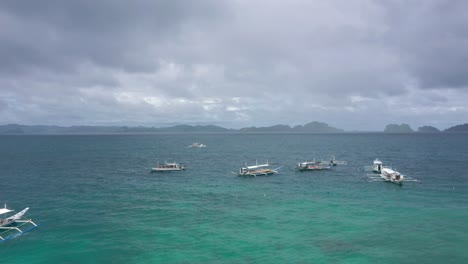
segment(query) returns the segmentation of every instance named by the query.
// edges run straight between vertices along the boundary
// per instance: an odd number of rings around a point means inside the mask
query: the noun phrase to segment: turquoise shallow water
[[[468,252],[468,135],[399,135],[365,134],[323,135],[98,135],[36,136],[0,136],[0,202],[19,210],[27,206],[31,207],[29,215],[40,227],[18,238],[0,244],[1,261],[12,263],[467,263]],[[406,183],[402,186],[380,182],[367,182],[362,167],[371,164],[376,157],[391,165],[404,174],[419,179],[422,183]],[[277,175],[267,177],[243,178],[230,174],[246,162],[251,162],[268,160],[275,167],[284,166]],[[325,158],[332,154],[349,165],[319,172],[298,172],[293,168],[297,162],[319,156]],[[157,161],[177,161],[188,165],[189,169],[182,172],[154,174],[148,172]],[[208,148],[198,149],[186,148],[195,141],[207,144]]]

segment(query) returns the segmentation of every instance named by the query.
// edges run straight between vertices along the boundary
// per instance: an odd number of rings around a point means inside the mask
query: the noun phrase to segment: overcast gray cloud
[[[447,1],[282,1],[278,0],[236,1],[201,0],[197,1],[59,1],[55,0],[33,1],[0,1],[0,123],[75,125],[149,125],[162,126],[177,123],[217,124],[229,127],[253,125],[298,124],[316,120],[350,130],[380,130],[389,122],[406,122],[415,126],[432,125],[442,128],[467,121],[468,107],[464,100],[468,93],[468,64],[468,1]]]

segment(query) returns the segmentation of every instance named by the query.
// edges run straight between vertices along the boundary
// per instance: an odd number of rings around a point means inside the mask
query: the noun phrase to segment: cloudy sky
[[[448,0],[395,1],[349,0],[231,0],[166,0],[83,0],[75,1],[45,0],[39,1],[1,0],[0,5],[0,124],[97,125],[129,125],[162,126],[177,124],[213,124],[235,128],[252,125],[259,126],[278,124],[296,125],[312,121],[321,121],[346,130],[381,130],[389,123],[408,123],[414,128],[423,125],[432,125],[441,129],[468,121],[468,1]]]

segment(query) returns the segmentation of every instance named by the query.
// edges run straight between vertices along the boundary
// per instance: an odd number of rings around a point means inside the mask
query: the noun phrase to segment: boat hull
[[[269,172],[267,173],[252,173],[242,174],[238,174],[238,176],[254,177],[259,176],[266,176],[271,175],[276,173],[272,172]]]
[[[260,171],[250,171],[243,173],[239,173],[238,176],[250,176],[254,177],[259,176],[264,176],[271,175],[277,173],[276,171],[272,170],[262,170]]]
[[[302,167],[298,168],[300,172],[301,171],[316,171],[325,170],[329,170],[332,168],[330,167],[322,167],[310,166],[308,167]]]
[[[162,172],[177,171],[181,171],[185,169],[186,168],[176,168],[178,169],[172,168],[152,168],[151,172]]]
[[[2,227],[7,226],[12,224],[16,221],[22,218],[25,213],[30,209],[28,208],[26,208],[24,209],[18,213],[14,215],[4,219],[0,219],[0,227]]]

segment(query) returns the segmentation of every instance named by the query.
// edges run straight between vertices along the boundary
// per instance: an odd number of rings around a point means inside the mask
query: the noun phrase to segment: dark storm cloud
[[[235,126],[303,123],[313,120],[326,121],[335,120],[335,125],[351,129],[379,129],[385,125],[374,122],[365,124],[377,114],[384,123],[399,117],[402,122],[423,122],[437,116],[446,120],[457,120],[468,112],[462,99],[466,95],[468,84],[467,64],[468,58],[468,20],[465,15],[468,5],[466,1],[318,1],[246,0],[152,1],[148,0],[124,1],[117,0],[89,1],[16,1],[6,0],[0,2],[0,116],[6,122],[76,124],[141,124],[158,125],[175,120],[182,122],[223,123],[228,120]]]
[[[420,88],[468,88],[468,36],[468,2],[460,0],[446,1],[430,1],[381,1],[385,8],[388,21],[389,29],[386,39],[393,49],[401,56],[403,65],[420,83]]]
[[[195,2],[189,1],[147,1],[143,0],[131,1],[58,1],[54,0],[38,1],[11,1],[7,0],[0,3],[0,17],[5,27],[1,31],[0,53],[5,61],[1,65],[3,71],[24,69],[30,67],[49,67],[58,71],[75,69],[77,63],[89,61],[94,64],[105,67],[120,68],[130,71],[150,70],[157,66],[157,61],[147,56],[154,48],[156,53],[149,55],[164,56],[162,52],[158,54],[157,45],[170,45],[185,23],[190,24],[192,20],[210,20],[217,16],[222,14],[221,4],[216,1],[204,0]]]
[[[0,100],[0,112],[1,112],[8,108],[8,103],[6,101],[2,100]]]

